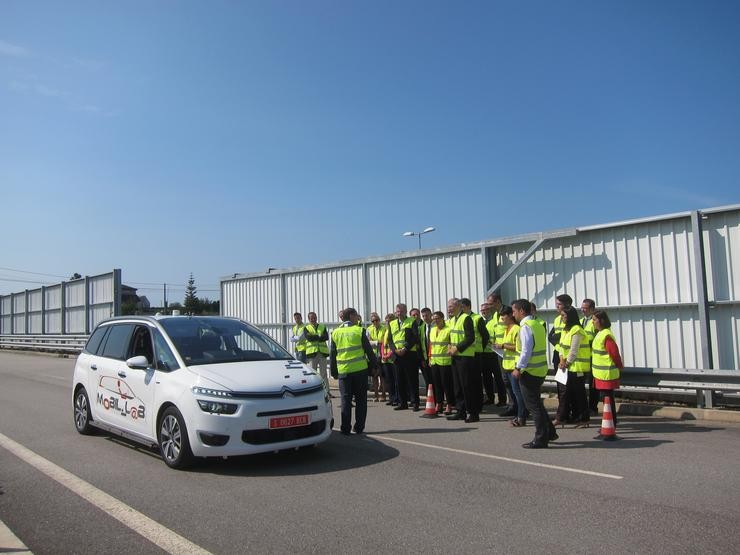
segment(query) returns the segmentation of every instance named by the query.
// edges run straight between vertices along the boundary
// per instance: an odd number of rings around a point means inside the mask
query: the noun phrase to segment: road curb
[[[683,407],[659,405],[654,404],[618,402],[616,405],[617,409],[617,414],[628,416],[648,416],[666,418],[675,420],[692,421],[706,421],[736,423],[740,423],[740,411],[733,411],[713,409],[706,409],[690,407]],[[546,409],[556,410],[559,402],[556,398],[543,399]]]

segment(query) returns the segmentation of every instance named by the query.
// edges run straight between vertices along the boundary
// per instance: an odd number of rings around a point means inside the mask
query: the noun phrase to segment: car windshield
[[[169,336],[176,348],[187,365],[198,365],[250,361],[273,360],[290,360],[294,358],[274,340],[257,328],[235,319],[212,317],[177,317],[162,319],[160,323]]]

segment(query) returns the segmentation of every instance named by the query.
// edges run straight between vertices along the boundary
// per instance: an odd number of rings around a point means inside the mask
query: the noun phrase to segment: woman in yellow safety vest
[[[559,403],[556,419],[553,423],[555,426],[562,425],[568,418],[569,409],[572,404],[573,418],[577,420],[576,427],[589,427],[590,414],[587,406],[585,384],[591,371],[591,347],[586,334],[580,322],[577,310],[571,306],[563,309],[564,319],[564,325],[559,344],[560,359],[558,369],[567,371],[567,381],[565,385],[558,383]]]
[[[615,337],[611,330],[611,323],[606,311],[600,310],[593,314],[592,319],[596,333],[592,343],[592,369],[595,388],[599,392],[602,403],[609,402],[615,429],[617,424],[617,416],[613,392],[619,387],[620,372],[623,367],[623,363]]]
[[[382,375],[384,387],[384,391],[388,392],[388,400],[385,405],[396,406],[401,403],[397,388],[397,383],[396,368],[394,362],[394,355],[390,348],[389,342],[390,328],[390,323],[395,317],[393,313],[389,313],[384,317],[385,324],[379,350],[382,370]]]
[[[501,365],[504,376],[504,380],[510,384],[511,390],[512,408],[510,409],[515,415],[510,422],[512,426],[518,427],[526,425],[526,408],[518,379],[511,374],[516,367],[516,363],[521,354],[521,344],[519,338],[520,327],[513,317],[512,307],[504,306],[500,312],[500,317],[505,330],[498,343],[494,343],[494,347],[505,351]]]
[[[451,343],[450,336],[451,326],[445,322],[444,315],[441,311],[435,311],[432,316],[433,326],[430,330],[429,345],[429,358],[431,377],[436,404],[436,413],[443,413],[443,402],[446,397],[447,404],[444,413],[450,415],[456,403],[454,392],[452,370],[452,359],[447,350]]]

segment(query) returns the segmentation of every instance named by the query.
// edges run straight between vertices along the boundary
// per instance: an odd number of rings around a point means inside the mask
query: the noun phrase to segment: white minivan
[[[316,445],[328,439],[333,425],[333,412],[329,392],[319,375],[297,360],[274,340],[257,328],[237,319],[220,317],[178,316],[133,316],[113,318],[97,325],[76,362],[73,381],[74,422],[78,433],[89,434],[96,427],[157,447],[167,465],[173,468],[186,468],[198,457],[228,457]]]

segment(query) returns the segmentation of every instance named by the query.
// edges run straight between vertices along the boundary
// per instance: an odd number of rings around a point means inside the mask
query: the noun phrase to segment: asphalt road
[[[161,548],[139,533],[147,521],[210,552],[304,553],[425,552],[587,553],[607,550],[624,552],[739,553],[740,426],[735,424],[700,424],[641,417],[622,417],[618,431],[623,440],[611,444],[591,440],[597,429],[559,429],[561,438],[547,450],[531,451],[520,448],[533,435],[532,427],[514,428],[490,411],[477,425],[422,418],[411,412],[395,412],[381,404],[369,402],[367,437],[344,437],[337,433],[316,449],[204,462],[191,472],[170,471],[154,452],[103,433],[91,437],[79,436],[73,427],[71,381],[74,359],[0,352],[0,519],[35,553],[162,552]],[[102,491],[127,507],[122,523],[112,501],[94,504],[8,449],[17,444],[68,472],[92,491]]]

